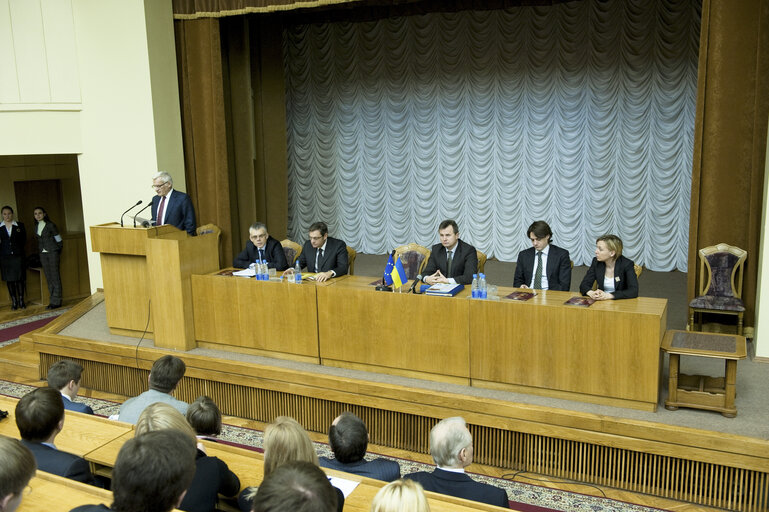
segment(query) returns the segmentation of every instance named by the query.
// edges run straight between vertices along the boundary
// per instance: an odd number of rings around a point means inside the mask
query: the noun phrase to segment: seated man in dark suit
[[[309,229],[309,240],[305,241],[301,254],[297,261],[300,268],[306,268],[309,273],[316,273],[315,280],[319,282],[323,282],[333,277],[346,275],[348,271],[348,256],[345,242],[328,236],[328,226],[323,222],[314,222]],[[289,269],[285,275],[293,275],[293,269]]]
[[[80,386],[80,382],[83,369],[81,365],[71,360],[60,360],[53,364],[49,369],[47,376],[47,380],[49,387],[60,391],[65,409],[88,414],[94,414],[92,408],[86,404],[75,402]]]
[[[173,178],[166,172],[158,172],[153,178],[153,187],[157,194],[152,198],[151,217],[153,224],[158,226],[166,224],[171,224],[193,236],[196,236],[196,222],[194,208],[190,197],[184,193],[173,189]]]
[[[334,420],[329,430],[329,442],[335,458],[319,457],[320,466],[388,482],[400,479],[400,467],[397,462],[381,458],[368,461],[364,459],[366,452],[368,440],[368,434],[365,423],[352,412],[344,412]]]
[[[439,226],[440,243],[434,245],[423,273],[423,281],[428,284],[445,283],[468,285],[472,283],[473,274],[477,273],[478,262],[476,249],[471,245],[459,239],[459,231],[455,220],[444,220]]]
[[[338,497],[336,492],[323,471],[313,463],[302,461],[292,461],[281,465],[267,476],[260,485],[254,498],[252,511],[257,512],[333,512],[337,510]]]
[[[465,474],[464,468],[472,463],[473,455],[472,437],[463,418],[459,417],[454,417],[441,420],[430,432],[430,452],[438,467],[432,472],[416,472],[403,477],[419,482],[425,490],[502,507],[509,508],[508,496],[504,490],[491,485],[475,481]]]
[[[36,389],[22,397],[15,408],[15,418],[23,443],[33,454],[36,460],[38,469],[67,478],[93,485],[100,485],[91,472],[89,464],[85,459],[69,453],[58,450],[54,444],[54,440],[63,427],[65,416],[65,411],[60,391],[49,387]]]
[[[528,227],[527,234],[533,246],[519,253],[513,283],[515,287],[545,290],[549,289],[554,290],[569,291],[571,282],[571,264],[568,251],[550,243],[552,236],[551,227],[544,221],[536,221]]]
[[[284,271],[289,267],[282,247],[279,241],[269,235],[265,224],[261,223],[253,223],[249,229],[249,240],[246,244],[246,246],[234,259],[233,266],[237,268],[246,268],[257,260],[267,261],[268,268],[274,268],[278,271]]]
[[[85,505],[74,508],[71,512],[107,512],[112,511],[129,512],[160,511],[167,512],[179,506],[191,483],[195,472],[195,462],[196,448],[193,440],[179,431],[172,429],[164,429],[146,433],[128,440],[119,451],[112,474],[113,502],[110,509],[104,505]]]
[[[36,472],[36,464],[33,454],[17,440],[0,435],[0,512],[14,512],[21,503],[25,489]]]

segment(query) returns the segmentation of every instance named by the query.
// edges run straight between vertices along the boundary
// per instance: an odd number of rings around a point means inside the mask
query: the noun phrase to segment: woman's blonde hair
[[[135,437],[149,432],[168,429],[172,429],[180,431],[191,438],[196,441],[196,434],[194,430],[183,415],[169,404],[158,402],[146,407],[139,417],[135,426]]]
[[[407,510],[411,512],[429,512],[429,506],[423,488],[418,482],[408,479],[399,479],[388,484],[379,490],[373,499],[370,512],[397,512],[403,510]]]
[[[604,242],[608,250],[615,252],[614,259],[615,261],[619,259],[622,255],[623,245],[622,240],[618,236],[611,234],[607,234],[597,238],[596,243],[600,242]]]
[[[313,463],[317,466],[319,462],[311,441],[305,429],[294,419],[286,416],[279,416],[265,428],[263,448],[264,448],[264,476],[266,477],[279,466],[289,461],[301,461]]]

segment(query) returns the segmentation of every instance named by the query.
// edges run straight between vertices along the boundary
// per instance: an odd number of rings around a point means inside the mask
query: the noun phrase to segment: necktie
[[[260,247],[258,250],[259,260],[264,262],[263,251]]]
[[[446,277],[451,277],[451,273],[453,257],[453,251],[448,249],[447,254],[447,273]]]
[[[541,289],[542,281],[542,252],[538,250],[537,257],[537,265],[533,285],[533,289]]]
[[[164,204],[166,197],[162,195],[160,202],[157,213],[156,220],[156,225],[161,225],[165,222],[163,222],[164,208]]]
[[[317,254],[316,252],[315,272],[319,272],[319,264],[322,259],[323,255],[323,253],[322,249],[318,249]]]

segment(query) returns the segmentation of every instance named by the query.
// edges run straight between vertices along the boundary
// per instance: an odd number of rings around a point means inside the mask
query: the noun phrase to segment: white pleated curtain
[[[305,240],[308,226],[317,219],[328,222],[331,234],[364,253],[382,254],[410,241],[428,246],[437,242],[437,225],[445,218],[457,219],[461,238],[501,261],[515,261],[520,250],[531,246],[524,231],[533,220],[545,219],[554,230],[554,243],[569,250],[574,264],[590,264],[597,235],[614,232],[624,240],[626,255],[653,271],[686,270],[700,16],[700,1],[673,0],[571,2],[554,6],[422,15],[356,23],[331,23],[294,26],[286,29],[284,44],[289,175],[289,231],[294,240]]]

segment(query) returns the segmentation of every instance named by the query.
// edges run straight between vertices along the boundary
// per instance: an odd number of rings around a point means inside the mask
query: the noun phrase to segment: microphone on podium
[[[408,292],[406,293],[417,293],[415,289],[418,283],[422,281],[423,276],[419,273],[415,278]]]
[[[121,227],[123,227],[123,221],[124,215],[134,208],[142,203],[142,200],[140,200],[128,209],[121,215],[120,222]]]
[[[147,204],[147,205],[134,215],[134,227],[136,227],[136,224],[138,215],[144,211],[152,205],[152,202],[151,202]],[[142,227],[146,228],[151,226],[151,224],[149,220],[143,219],[139,217]]]

